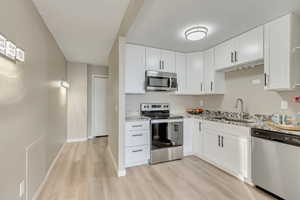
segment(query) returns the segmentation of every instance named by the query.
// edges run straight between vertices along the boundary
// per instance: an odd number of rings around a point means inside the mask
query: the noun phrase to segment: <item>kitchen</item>
[[[192,155],[204,160],[249,184],[260,188],[284,199],[297,199],[300,195],[297,191],[298,185],[297,170],[293,167],[283,176],[278,176],[288,170],[288,166],[299,166],[299,162],[294,159],[299,156],[300,151],[295,152],[299,143],[299,134],[295,131],[284,130],[273,124],[276,117],[288,117],[299,118],[299,103],[293,99],[300,93],[298,87],[300,82],[299,69],[300,60],[298,47],[300,43],[299,31],[300,25],[300,19],[297,15],[290,13],[234,37],[205,51],[189,53],[182,53],[149,47],[128,42],[125,49],[125,77],[126,109],[125,152],[125,168],[147,164],[152,164],[181,159]],[[185,36],[188,41],[188,31],[199,33],[198,40],[208,37],[207,28],[197,26],[185,31]],[[279,165],[271,167],[268,158]],[[292,153],[294,158],[284,158]],[[285,126],[287,121],[279,123]],[[279,163],[288,163],[284,167]],[[284,186],[278,182],[285,182]],[[263,149],[270,148],[269,152]],[[287,182],[297,183],[291,185]],[[287,150],[283,148],[292,148]]]
[[[0,9],[0,108],[1,133],[0,140],[1,169],[0,174],[0,199],[35,200],[97,200],[183,200],[270,200],[277,199],[296,200],[300,198],[300,0],[225,0],[90,0],[86,1],[56,0],[3,0]]]

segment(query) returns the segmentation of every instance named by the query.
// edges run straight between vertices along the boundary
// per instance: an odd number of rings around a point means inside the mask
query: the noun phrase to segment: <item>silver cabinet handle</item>
[[[203,83],[201,81],[201,93],[203,90]]]
[[[231,54],[231,63],[235,62],[234,61],[234,57],[233,59],[234,56],[234,53],[232,51]]]
[[[221,143],[222,149],[224,146],[224,138],[225,137],[221,136]]]
[[[211,81],[211,93],[213,90],[213,81]]]
[[[159,64],[159,69],[162,69],[162,61],[160,59]]]
[[[138,128],[142,127],[142,125],[132,125],[132,128]]]
[[[202,131],[201,122],[199,122],[199,131],[201,132]]]
[[[142,152],[143,150],[144,149],[141,149],[137,150],[133,150],[132,153]]]
[[[162,67],[164,71],[165,64],[164,60],[163,62],[162,60]]]
[[[234,52],[235,62],[238,62],[238,52],[236,51]]]
[[[135,137],[144,136],[142,135],[144,134],[135,134],[131,136]]]
[[[220,136],[218,134],[218,145],[220,148]]]

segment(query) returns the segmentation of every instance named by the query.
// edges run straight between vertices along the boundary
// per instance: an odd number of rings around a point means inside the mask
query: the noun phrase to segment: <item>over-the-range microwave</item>
[[[177,80],[177,74],[175,73],[164,72],[148,70],[147,72],[146,70],[146,82],[145,87],[146,91],[176,91],[178,87]]]

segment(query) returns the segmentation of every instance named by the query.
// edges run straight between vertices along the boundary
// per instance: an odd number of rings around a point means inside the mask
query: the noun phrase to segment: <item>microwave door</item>
[[[154,77],[150,76],[148,77],[147,78],[147,85],[146,89],[148,90],[157,91],[166,91],[170,89],[170,79],[166,77]]]

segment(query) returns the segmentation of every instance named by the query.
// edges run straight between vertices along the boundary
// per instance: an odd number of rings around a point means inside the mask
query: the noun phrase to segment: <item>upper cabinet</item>
[[[296,85],[300,84],[300,52],[295,49],[295,48],[300,46],[300,20],[298,16],[291,14],[280,18],[269,23],[264,26],[264,31],[265,61],[264,65],[265,69],[265,89],[276,90],[289,90],[295,88]]]
[[[261,26],[256,28],[237,37],[223,43],[215,47],[215,64],[216,70],[226,70],[239,65],[262,62],[263,58],[263,27]]]
[[[152,70],[170,72],[175,72],[175,52],[157,49],[155,48],[146,48],[146,69],[148,70]]]
[[[225,89],[225,80],[224,76],[225,76],[224,72],[217,72],[215,69],[215,53],[214,49],[209,49],[203,53],[204,55],[204,78],[203,93],[208,94],[223,94]]]
[[[193,95],[200,94],[203,92],[203,84],[204,84],[203,80],[204,72],[203,57],[203,53],[201,52],[196,52],[198,53],[193,53],[187,54],[187,59],[186,78],[186,93],[189,94]]]
[[[183,94],[186,92],[187,84],[187,80],[186,78],[187,74],[186,61],[186,54],[178,53],[176,53],[176,56],[175,61],[176,65],[175,66],[177,75],[178,89],[177,93],[179,94]]]
[[[128,93],[137,94],[141,94],[145,93],[145,48],[146,47],[128,44],[126,45],[125,62],[125,92]]]

